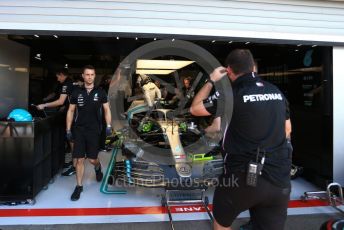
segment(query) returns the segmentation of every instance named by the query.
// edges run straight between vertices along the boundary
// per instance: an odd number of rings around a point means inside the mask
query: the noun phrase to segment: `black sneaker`
[[[95,170],[96,178],[97,182],[103,181],[102,180],[103,178],[103,174],[101,170],[101,165],[99,165],[98,170],[95,166]]]
[[[74,201],[75,201],[79,200],[81,192],[83,191],[83,186],[76,186],[74,191],[71,196],[71,200]]]
[[[60,175],[65,176],[70,176],[75,174],[76,172],[76,170],[74,166],[70,166],[70,167]]]

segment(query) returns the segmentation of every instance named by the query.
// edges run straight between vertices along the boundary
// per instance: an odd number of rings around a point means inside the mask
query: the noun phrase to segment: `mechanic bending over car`
[[[74,85],[73,81],[67,76],[69,75],[67,69],[61,69],[56,72],[57,81],[61,84],[61,86],[59,90],[59,97],[57,100],[50,102],[42,104],[37,105],[37,109],[42,110],[46,108],[51,108],[63,106],[62,110],[64,115],[64,117],[66,117],[70,102],[70,97],[74,89],[79,86],[76,82]],[[63,167],[65,170],[62,174],[62,176],[69,176],[75,174],[75,168],[72,160],[73,142],[72,139],[69,143],[71,152],[65,153],[65,162]]]
[[[140,74],[137,80],[137,83],[142,89],[146,103],[147,103],[149,108],[152,109],[156,98],[162,99],[161,98],[161,92],[159,88],[154,84],[149,76],[144,74]]]
[[[254,60],[250,51],[246,49],[236,49],[229,54],[225,63],[227,67],[219,67],[214,70],[207,82],[195,96],[190,111],[194,116],[208,116],[216,113],[218,105],[225,100],[220,92],[216,91],[214,95],[209,95],[216,82],[226,75],[232,83],[233,95],[233,112],[231,121],[225,130],[222,145],[225,154],[224,161],[224,171],[219,184],[215,190],[213,203],[214,223],[214,230],[230,229],[233,222],[240,213],[249,208],[252,222],[253,229],[277,230],[284,228],[287,215],[287,208],[290,195],[290,179],[291,155],[287,148],[286,129],[286,117],[287,103],[285,97],[276,86],[261,79],[254,72]],[[228,183],[231,178],[236,178],[238,183]]]
[[[104,110],[105,119],[107,124],[106,129],[106,135],[109,136],[112,134],[111,121],[111,113],[106,92],[102,89],[94,87],[94,81],[96,76],[95,69],[93,66],[88,65],[83,68],[82,76],[84,80],[84,86],[76,89],[72,92],[71,99],[66,121],[67,125],[67,139],[74,139],[74,147],[73,156],[76,160],[76,176],[77,184],[74,191],[71,196],[71,200],[74,201],[78,200],[83,189],[83,185],[82,183],[84,172],[84,164],[85,158],[88,158],[90,163],[94,165],[96,179],[98,182],[102,181],[103,175],[100,162],[98,158],[99,144],[102,126],[102,111]],[[71,130],[73,120],[74,118],[74,123],[73,134]]]

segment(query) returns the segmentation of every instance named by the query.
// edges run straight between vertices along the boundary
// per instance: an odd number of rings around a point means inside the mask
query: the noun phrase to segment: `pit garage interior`
[[[247,48],[251,50],[257,63],[259,75],[264,79],[277,85],[287,97],[290,104],[291,118],[293,127],[292,138],[294,149],[293,161],[304,168],[303,176],[318,186],[323,186],[325,181],[332,178],[332,125],[332,62],[331,47],[319,46],[312,44],[274,44],[251,42],[244,40],[238,40],[222,39],[217,41],[204,38],[193,40],[187,40],[208,50],[222,64],[228,53],[235,48]],[[112,77],[122,60],[136,49],[143,45],[154,41],[154,37],[147,38],[137,37],[87,37],[61,36],[55,37],[50,35],[46,36],[42,35],[38,38],[33,35],[9,35],[9,39],[30,47],[30,71],[29,104],[35,104],[42,103],[42,99],[55,90],[57,83],[54,71],[66,67],[74,81],[80,80],[80,73],[83,66],[90,63],[97,68],[97,77],[96,81],[98,85],[102,84],[102,78]],[[186,76],[190,76],[195,80],[195,71],[190,67],[179,70],[179,75],[181,79]],[[173,75],[158,75],[160,79],[169,82],[174,81]],[[174,59],[179,57],[162,56],[161,59]],[[174,39],[171,37],[161,37],[158,39]],[[125,107],[129,106],[127,101]]]
[[[165,40],[171,42],[182,40],[190,42],[203,48],[212,54],[222,64],[228,53],[235,48],[246,48],[251,50],[257,64],[259,75],[264,79],[277,85],[289,100],[292,125],[293,163],[303,168],[302,172],[292,183],[291,205],[288,211],[291,215],[302,214],[311,214],[333,212],[330,208],[321,205],[314,207],[299,204],[300,196],[306,191],[323,190],[333,177],[333,116],[332,51],[332,47],[320,44],[310,43],[271,42],[271,41],[222,38],[162,36],[131,35],[125,34],[89,36],[60,35],[50,34],[18,34],[4,36],[2,39],[12,43],[18,43],[29,48],[29,72],[27,108],[34,116],[46,116],[36,111],[29,105],[42,103],[42,99],[54,91],[57,86],[55,71],[60,68],[67,68],[71,77],[75,81],[80,80],[82,67],[87,64],[95,66],[97,75],[96,84],[101,85],[107,77],[115,78],[115,73],[120,64],[131,52],[151,42]],[[19,221],[25,224],[57,224],[120,222],[144,222],[167,221],[168,217],[163,209],[159,209],[162,190],[158,188],[151,189],[142,187],[128,188],[124,194],[104,194],[99,191],[100,184],[95,182],[93,171],[91,165],[87,164],[84,181],[85,190],[79,202],[70,202],[70,196],[75,184],[75,176],[61,177],[61,170],[55,170],[55,175],[50,175],[49,181],[35,198],[36,202],[33,206],[21,205],[13,206],[0,206],[0,213],[7,212],[12,209],[14,214],[0,217],[2,225],[12,225]],[[38,212],[45,209],[57,209],[74,212],[89,212],[86,217],[78,214],[67,216],[50,214],[55,218],[26,218],[19,210],[29,209]],[[207,213],[187,209],[173,209],[174,220],[203,220],[208,219]],[[175,70],[178,74],[180,82],[186,75],[194,81],[202,67],[195,62],[185,67]],[[104,173],[111,161],[112,151],[99,153],[102,164]],[[177,85],[175,74],[154,75],[162,81]],[[162,55],[155,59],[168,60],[187,60],[182,57],[167,55]],[[130,108],[130,102],[122,100],[124,110]],[[212,189],[208,189],[207,193],[212,204]],[[53,110],[46,110],[48,116],[57,112]],[[99,213],[91,213],[91,208],[96,208]],[[132,82],[136,81],[136,73],[132,74]],[[249,213],[243,213],[240,217],[247,217]],[[6,119],[6,114],[1,114],[2,119]],[[131,90],[135,91],[134,84]],[[204,82],[206,75],[200,83]],[[15,89],[12,94],[17,94]],[[3,64],[2,68],[8,68]]]

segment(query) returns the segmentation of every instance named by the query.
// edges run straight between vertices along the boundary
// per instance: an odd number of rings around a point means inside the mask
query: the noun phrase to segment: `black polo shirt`
[[[70,78],[66,78],[66,79],[61,85],[58,92],[60,94],[58,95],[65,94],[67,95],[67,97],[63,105],[64,107],[65,105],[65,111],[67,111],[70,103],[70,98],[73,91],[76,87],[73,83],[73,82]]]
[[[242,75],[232,83],[233,95],[233,112],[230,124],[226,128],[222,145],[225,153],[226,170],[232,172],[245,171],[249,161],[255,160],[258,147],[262,152],[266,151],[266,158],[262,174],[266,178],[276,185],[282,187],[287,187],[290,183],[290,176],[291,156],[289,156],[286,143],[285,124],[285,120],[289,118],[289,111],[287,108],[287,102],[284,96],[277,87],[261,79],[253,73]],[[203,102],[208,105],[207,109],[210,113],[215,114],[217,105],[224,101],[221,94],[218,91]],[[224,109],[219,108],[220,111]]]
[[[88,130],[93,131],[100,131],[102,126],[102,108],[103,104],[108,102],[107,95],[104,90],[99,88],[95,88],[88,93],[85,87],[78,87],[73,90],[71,97],[71,104],[76,104],[76,111],[74,117],[74,123],[75,127],[82,127]]]

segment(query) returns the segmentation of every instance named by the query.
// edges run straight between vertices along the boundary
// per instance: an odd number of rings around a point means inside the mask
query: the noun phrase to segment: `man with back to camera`
[[[61,86],[59,90],[59,97],[57,100],[47,103],[37,105],[37,109],[42,110],[45,108],[51,108],[55,107],[64,106],[63,110],[65,118],[69,107],[70,97],[73,90],[76,87],[73,82],[68,76],[68,72],[67,69],[61,69],[56,72],[57,81],[61,84]],[[71,151],[70,153],[65,153],[65,159],[64,168],[66,169],[62,174],[62,176],[69,176],[75,174],[75,168],[73,165],[72,160],[73,142],[69,140],[69,143]]]
[[[222,95],[217,92],[213,95],[208,97],[211,90],[216,82],[220,80],[226,73],[232,83],[233,95],[233,112],[231,120],[224,133],[222,145],[224,153],[224,171],[219,184],[215,190],[213,203],[214,223],[214,230],[229,229],[236,217],[242,212],[249,209],[252,221],[253,229],[277,230],[283,229],[287,215],[287,210],[290,193],[290,178],[291,156],[287,146],[286,131],[286,100],[284,96],[276,86],[262,80],[253,72],[254,62],[251,52],[245,49],[236,49],[229,54],[226,60],[226,67],[219,67],[214,70],[207,82],[194,98],[190,111],[194,116],[208,116],[216,113],[216,107],[224,100]],[[237,186],[230,186],[229,181],[233,178],[237,178]]]
[[[96,179],[99,183],[102,179],[103,175],[100,162],[98,158],[99,143],[102,126],[102,107],[104,111],[106,123],[106,134],[111,136],[111,113],[107,97],[107,95],[104,90],[94,87],[94,82],[96,74],[94,66],[88,65],[83,68],[82,76],[84,80],[84,86],[76,89],[72,92],[70,106],[67,115],[67,135],[68,139],[74,138],[75,147],[74,145],[73,158],[76,158],[76,176],[77,184],[74,191],[71,196],[71,200],[74,201],[78,200],[83,189],[83,185],[82,183],[84,171],[84,162],[85,158],[88,158],[90,163],[94,165]],[[72,135],[71,128],[74,117],[74,129]]]

